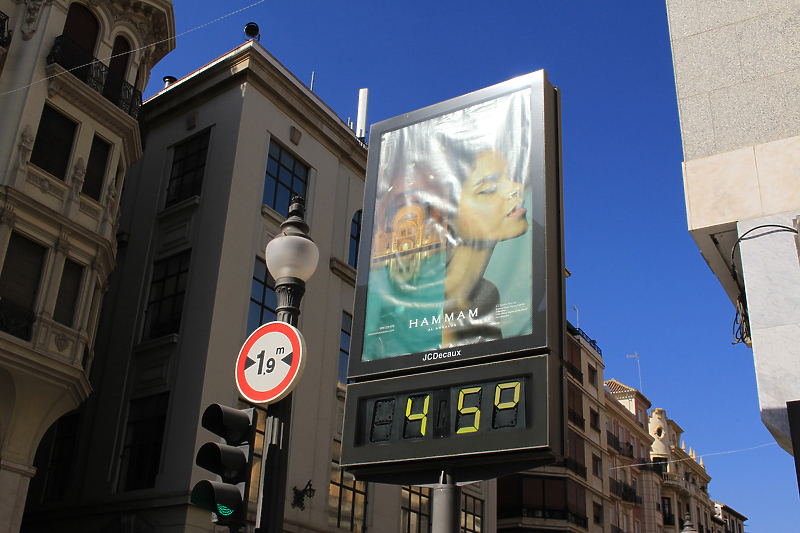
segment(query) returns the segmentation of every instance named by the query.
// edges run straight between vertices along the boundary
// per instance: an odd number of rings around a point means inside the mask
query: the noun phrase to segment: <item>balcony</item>
[[[617,526],[612,524],[610,527],[611,528],[610,531],[612,533],[624,533],[622,529],[621,528]]]
[[[0,331],[7,333],[22,340],[27,341],[31,340],[35,318],[35,314],[29,310],[12,303],[6,300],[0,300]]]
[[[613,433],[607,432],[607,443],[609,447],[618,453],[622,453],[622,450],[620,442],[617,436],[616,437]]]
[[[564,364],[569,374],[573,376],[577,381],[583,384],[583,373],[575,365],[568,361],[564,361]]]
[[[634,458],[634,449],[632,444],[628,443],[622,443],[622,447],[621,451],[623,456],[630,458]]]
[[[569,421],[578,426],[581,430],[585,430],[585,419],[580,415],[572,409],[568,409],[568,415]]]
[[[108,67],[90,54],[86,52],[65,35],[57,37],[46,59],[48,65],[58,64],[107,100],[135,119],[137,119],[142,101],[142,96],[140,92],[113,72]]]
[[[13,31],[9,29],[9,16],[4,13],[0,10],[0,48],[8,48],[12,39]]]
[[[584,479],[588,478],[587,477],[587,468],[579,463],[573,459],[569,458],[564,458],[564,466],[569,470],[575,473]]]
[[[675,515],[671,513],[669,514],[663,514],[663,522],[665,526],[674,526],[675,524]]]
[[[610,493],[620,498],[624,497],[623,496],[623,484],[620,482],[612,478],[609,478],[609,489]]]
[[[631,503],[635,505],[642,505],[643,502],[642,497],[638,496],[634,487],[628,484],[623,482],[621,483],[622,487],[622,500],[625,502]]]

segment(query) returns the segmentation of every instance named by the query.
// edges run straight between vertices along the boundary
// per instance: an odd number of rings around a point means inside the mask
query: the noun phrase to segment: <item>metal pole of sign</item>
[[[281,232],[268,245],[266,251],[267,268],[275,280],[275,290],[277,298],[277,320],[297,327],[301,301],[305,292],[305,282],[313,273],[316,268],[319,252],[308,235],[309,227],[304,221],[305,203],[303,197],[293,197],[290,203],[287,218],[281,225]],[[267,412],[267,424],[271,425],[270,441],[265,441],[265,453],[263,457],[262,480],[258,513],[258,533],[282,533],[286,492],[291,418],[293,392],[283,399],[269,406]]]
[[[432,521],[432,533],[460,533],[461,511],[461,489],[455,482],[455,476],[452,468],[445,468],[440,475],[439,483],[433,490]]]

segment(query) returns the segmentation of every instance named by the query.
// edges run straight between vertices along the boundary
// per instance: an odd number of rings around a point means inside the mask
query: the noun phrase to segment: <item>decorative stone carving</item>
[[[50,194],[58,198],[63,200],[64,196],[64,191],[50,183],[48,179],[42,176],[29,172],[26,179],[30,182],[39,187],[42,193]]]
[[[15,204],[11,202],[7,202],[5,207],[2,213],[0,213],[0,223],[5,224],[12,228],[14,228],[18,219],[17,215],[15,211]]]
[[[93,218],[98,219],[101,211],[89,205],[85,202],[81,202],[79,210]]]
[[[48,83],[48,97],[52,99],[59,92],[60,86],[58,79],[51,79]]]
[[[109,184],[106,197],[106,217],[109,221],[113,221],[113,214],[115,206],[115,199],[116,191],[113,180]]]
[[[64,230],[62,230],[60,234],[59,239],[56,243],[55,248],[57,251],[65,255],[68,255],[72,248],[70,241],[70,233]]]
[[[16,168],[17,169],[23,172],[27,172],[27,165],[29,161],[35,139],[34,135],[32,134],[30,125],[27,125],[20,137],[20,142],[18,145],[18,162]]]
[[[27,41],[30,40],[38,28],[38,24],[41,17],[41,12],[43,7],[52,5],[53,0],[26,0],[27,7],[21,30],[23,40]]]
[[[64,333],[60,333],[53,339],[57,349],[62,352],[70,345],[69,339]]]
[[[80,193],[83,187],[86,170],[84,159],[80,156],[75,166],[75,170],[71,182],[70,194],[69,199],[72,200],[79,201],[80,197]]]

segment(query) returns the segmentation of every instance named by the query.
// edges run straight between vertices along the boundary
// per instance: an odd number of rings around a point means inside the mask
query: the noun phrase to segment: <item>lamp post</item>
[[[315,271],[319,256],[318,248],[308,235],[309,225],[304,221],[305,203],[302,197],[297,196],[291,200],[287,219],[281,225],[281,233],[268,243],[266,250],[267,267],[275,282],[275,290],[277,297],[277,319],[296,327],[300,313],[299,305],[305,292],[305,283]],[[260,508],[259,533],[282,533],[286,493],[290,426],[293,394],[289,394],[286,398],[268,407],[269,442],[265,442],[264,471]]]
[[[681,533],[697,533],[697,530],[694,525],[691,521],[690,514],[687,512],[685,516],[684,526],[681,531]]]

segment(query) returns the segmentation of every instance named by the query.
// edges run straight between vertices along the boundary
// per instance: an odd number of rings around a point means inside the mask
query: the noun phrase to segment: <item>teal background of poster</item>
[[[505,317],[501,318],[501,326],[504,339],[532,333],[532,322],[533,312],[542,302],[532,301],[532,283],[533,277],[531,257],[532,251],[532,225],[537,223],[532,221],[531,213],[532,209],[539,209],[538,205],[532,205],[530,190],[525,197],[525,204],[528,208],[527,218],[529,225],[529,231],[523,236],[498,243],[486,270],[484,277],[495,284],[499,291],[501,304],[517,301],[524,304],[527,308],[526,312],[518,312]]]

